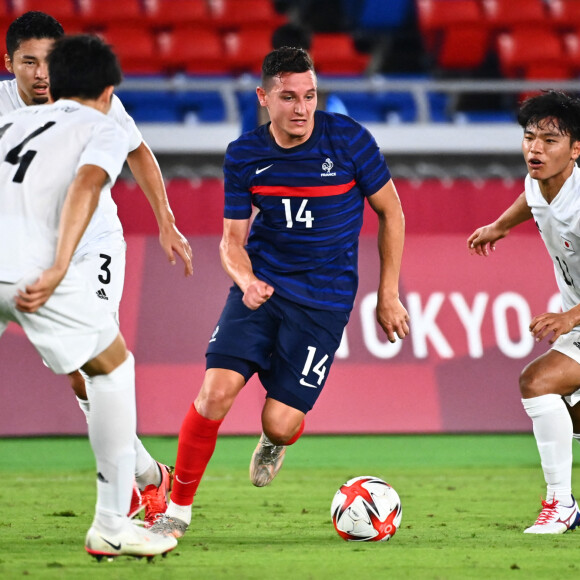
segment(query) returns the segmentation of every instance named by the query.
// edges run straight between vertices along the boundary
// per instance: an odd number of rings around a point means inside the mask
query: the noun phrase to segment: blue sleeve
[[[242,172],[239,163],[236,162],[235,155],[235,142],[228,146],[226,153],[223,170],[224,172],[224,193],[225,197],[224,208],[224,218],[229,219],[247,219],[251,217],[252,211],[252,198],[251,193],[248,188],[244,184],[241,178]]]
[[[374,138],[367,129],[359,125],[359,130],[351,141],[351,155],[356,168],[356,180],[358,185],[367,198],[378,191],[392,178],[386,162]]]

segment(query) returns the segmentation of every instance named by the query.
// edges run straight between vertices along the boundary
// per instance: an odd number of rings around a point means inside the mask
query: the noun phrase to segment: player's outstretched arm
[[[16,305],[19,310],[31,313],[37,311],[50,297],[67,272],[73,254],[97,206],[102,188],[109,178],[104,169],[94,165],[83,165],[78,171],[76,176],[69,188],[61,213],[59,228],[59,234],[54,262],[52,266],[41,273],[37,281],[27,286],[24,291],[19,291],[16,300]]]
[[[179,256],[184,264],[184,272],[185,276],[193,275],[192,251],[189,243],[176,227],[174,215],[170,207],[162,175],[154,154],[143,140],[139,146],[128,154],[127,161],[130,169],[137,183],[147,198],[154,212],[159,228],[159,237],[160,243],[170,263],[174,265],[176,261],[175,254]]]
[[[575,326],[580,325],[580,304],[565,312],[551,313],[545,313],[538,316],[534,317],[529,326],[530,331],[538,342],[549,336],[548,343],[553,344],[561,335],[569,333]]]
[[[394,184],[391,179],[384,187],[368,198],[371,207],[377,214],[379,221],[378,243],[380,262],[380,279],[377,297],[377,305],[376,314],[378,322],[387,335],[389,341],[395,343],[397,338],[404,339],[409,333],[409,315],[399,299],[399,280],[403,249],[405,228],[404,217],[400,201]]]
[[[516,226],[533,217],[531,210],[526,202],[525,193],[521,193],[516,200],[495,222],[479,228],[470,235],[467,241],[467,247],[471,253],[486,257],[488,256],[490,252],[495,251],[495,246],[497,241],[507,236],[511,229]]]
[[[243,301],[247,308],[255,310],[268,300],[274,292],[274,288],[254,275],[251,262],[245,246],[250,224],[250,219],[244,220],[234,220],[225,218],[222,239],[220,243],[220,256],[224,269],[244,294]]]

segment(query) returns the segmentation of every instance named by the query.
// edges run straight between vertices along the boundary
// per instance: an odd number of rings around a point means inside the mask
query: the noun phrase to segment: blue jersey
[[[247,219],[251,217],[253,204],[259,210],[252,224],[246,248],[256,277],[273,286],[278,294],[291,301],[317,309],[351,311],[358,284],[358,240],[363,219],[364,199],[380,190],[390,179],[390,172],[374,139],[367,130],[351,118],[316,110],[313,133],[306,142],[288,149],[279,147],[269,133],[269,123],[245,134],[228,146],[224,162],[225,190],[224,217],[228,219]]]

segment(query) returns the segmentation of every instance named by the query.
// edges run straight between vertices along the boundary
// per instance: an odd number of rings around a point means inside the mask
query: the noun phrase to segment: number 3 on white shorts
[[[327,369],[324,365],[328,358],[327,354],[323,356],[317,364],[313,368],[312,366],[316,352],[316,348],[311,346],[307,346],[308,354],[302,373],[306,378],[311,371],[315,373],[319,377],[317,382],[319,386],[324,379]],[[306,386],[310,386],[316,388],[316,386],[306,383],[301,379],[300,383]]]

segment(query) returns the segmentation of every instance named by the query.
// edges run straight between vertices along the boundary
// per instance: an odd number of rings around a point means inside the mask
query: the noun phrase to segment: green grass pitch
[[[534,522],[545,489],[534,439],[530,434],[514,435],[305,436],[288,451],[283,469],[271,486],[257,490],[248,481],[248,462],[258,438],[221,437],[196,498],[192,526],[177,548],[165,558],[157,557],[151,562],[124,557],[98,563],[83,551],[84,535],[91,522],[95,501],[94,461],[86,438],[0,439],[0,578],[133,579],[200,579],[335,580],[362,578],[399,579],[559,579],[580,573],[580,532],[548,537],[523,535],[522,530]],[[357,475],[375,475],[388,481],[399,493],[403,506],[402,525],[393,540],[383,543],[348,543],[339,538],[330,522],[329,507],[335,491],[346,480]],[[176,450],[176,438],[144,438],[145,444],[160,461],[173,462]]]

